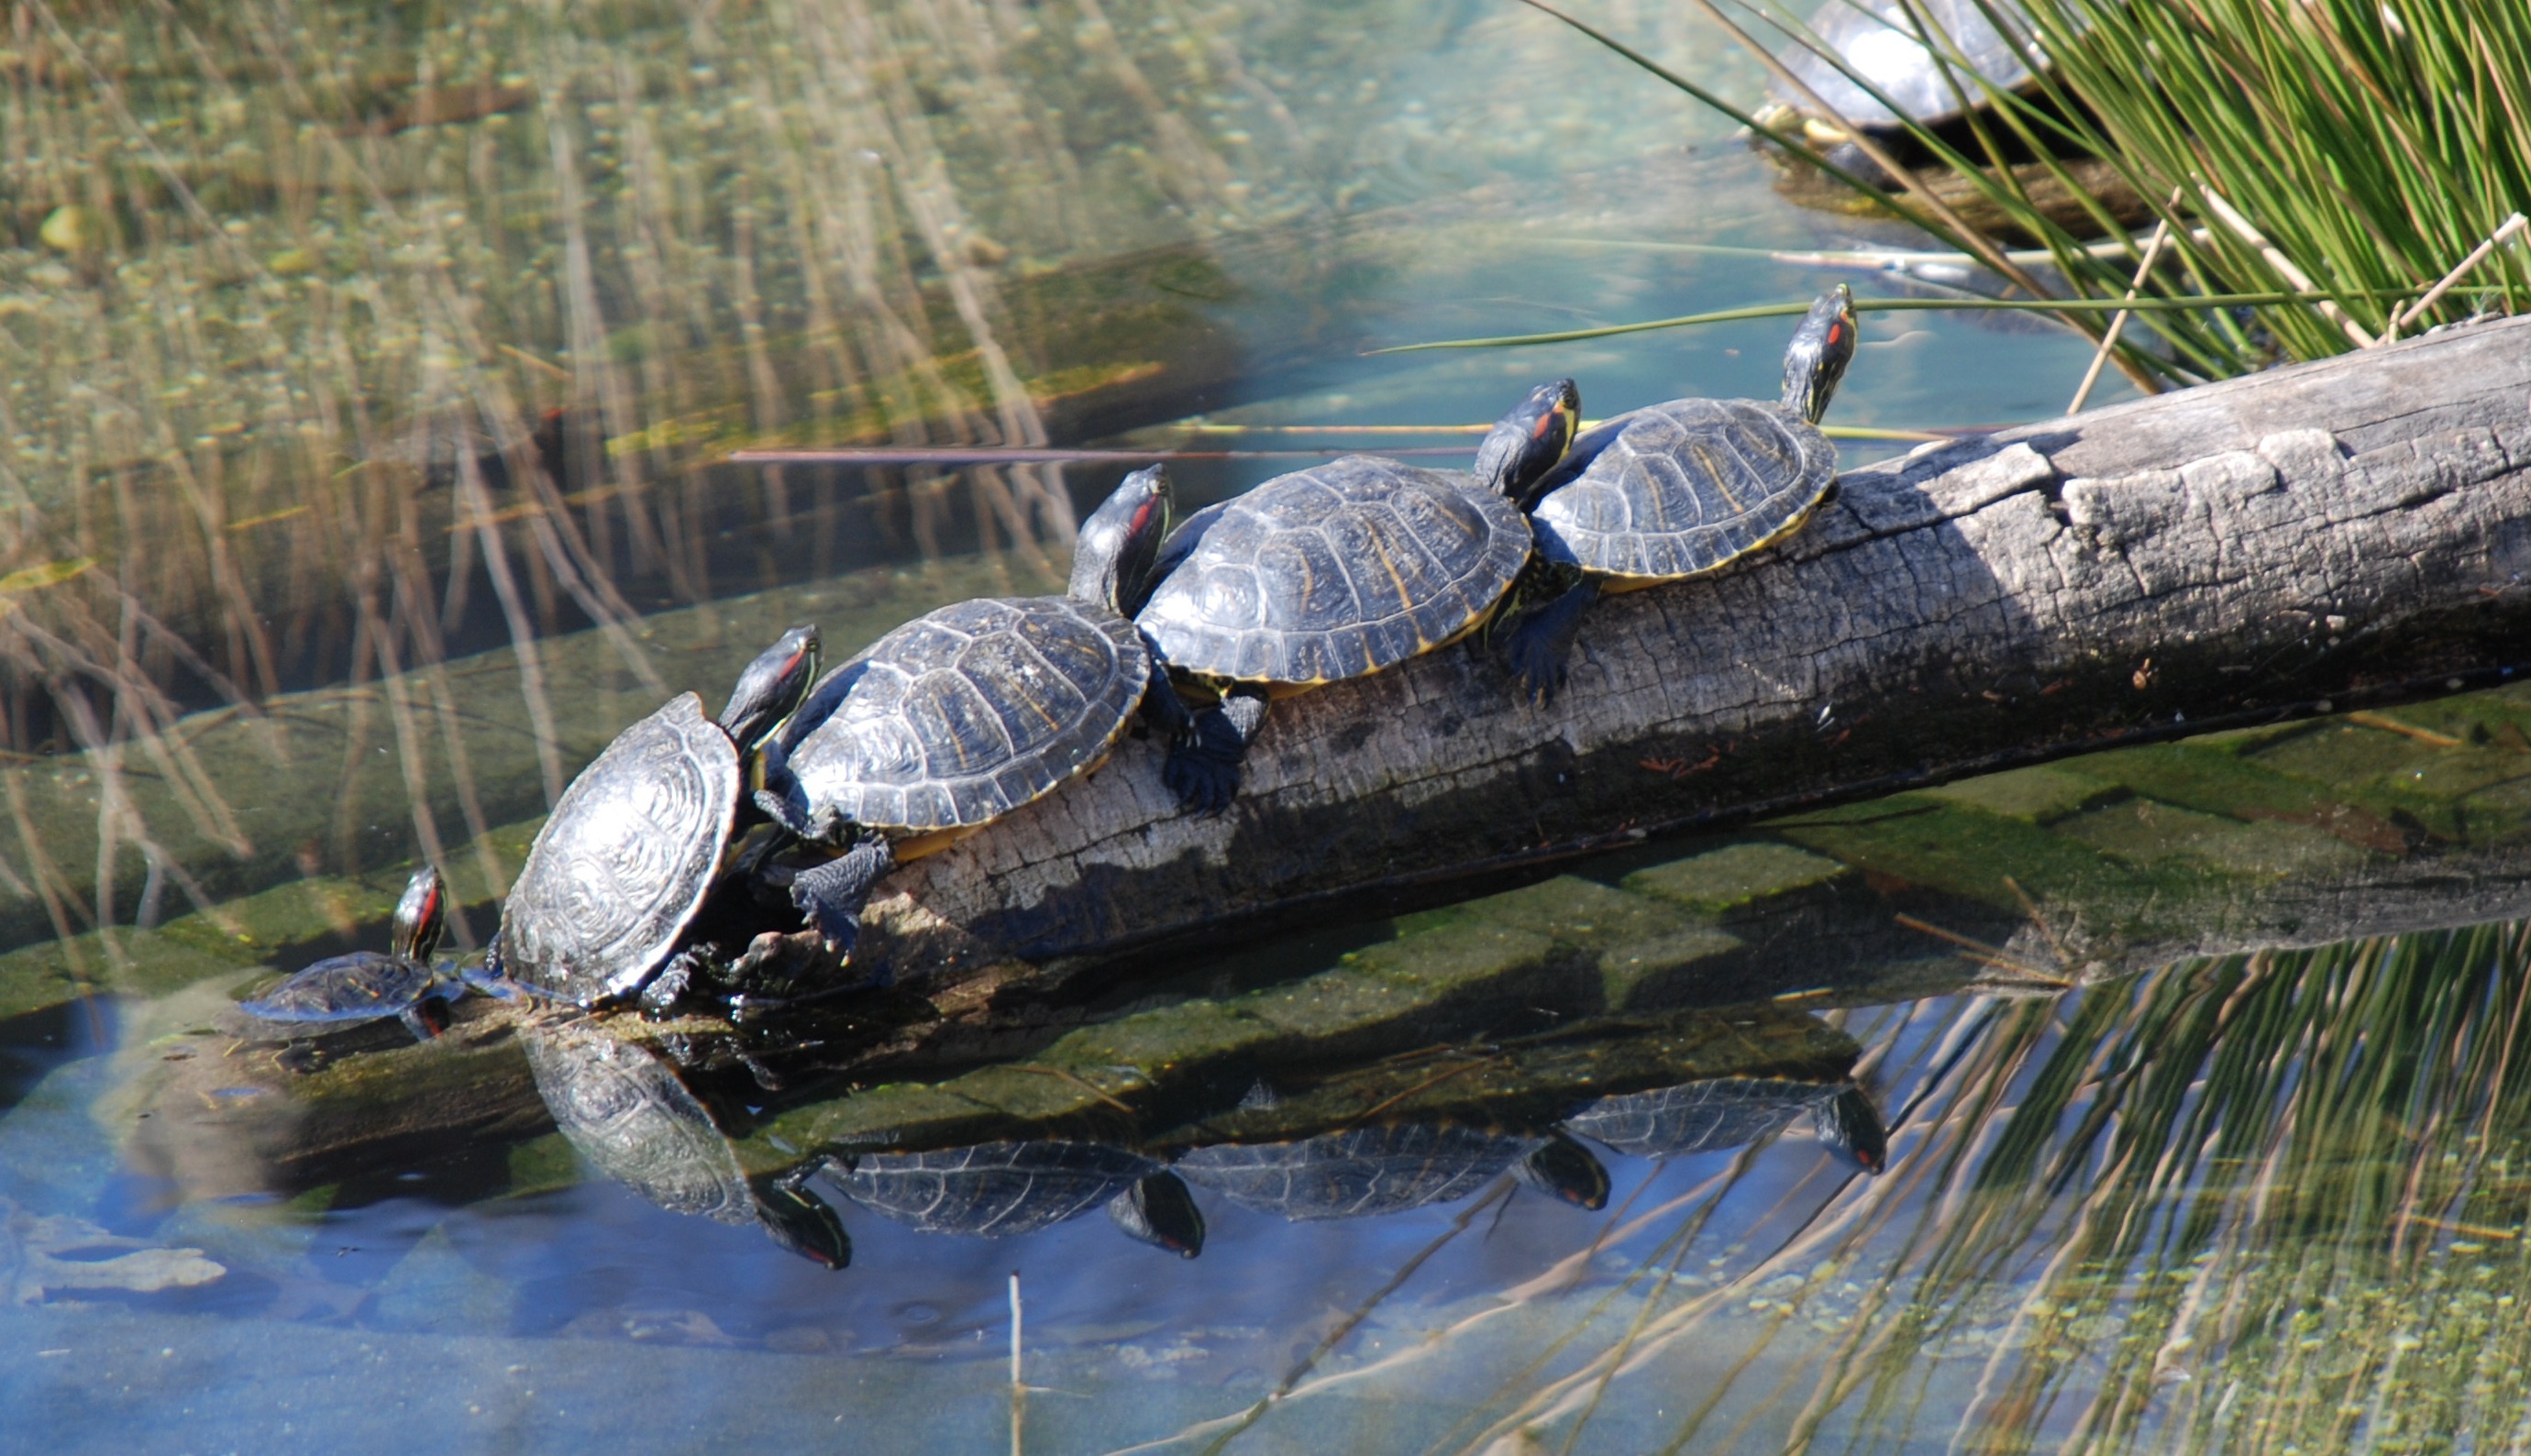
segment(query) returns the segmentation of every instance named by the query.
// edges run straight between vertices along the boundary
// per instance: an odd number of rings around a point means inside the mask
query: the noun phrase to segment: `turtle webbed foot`
[[[1585,582],[1527,614],[1507,635],[1499,649],[1520,686],[1521,696],[1539,706],[1547,705],[1566,681],[1566,666],[1585,611],[1600,593],[1595,584]]]
[[[1198,738],[1172,746],[1162,766],[1162,782],[1178,800],[1183,812],[1208,814],[1216,813],[1227,808],[1239,786],[1239,759],[1205,747]]]
[[[848,963],[858,939],[862,911],[875,882],[895,867],[894,856],[886,838],[872,834],[836,859],[798,872],[789,888],[792,901],[824,939],[829,952]]]
[[[645,1014],[654,1019],[667,1017],[691,987],[700,963],[698,952],[689,950],[674,956],[641,990],[639,1000]]]
[[[1266,719],[1266,699],[1236,691],[1224,697],[1219,706],[1194,715],[1189,731],[1170,751],[1162,768],[1163,781],[1188,812],[1216,813],[1226,809],[1239,791],[1245,753]]]

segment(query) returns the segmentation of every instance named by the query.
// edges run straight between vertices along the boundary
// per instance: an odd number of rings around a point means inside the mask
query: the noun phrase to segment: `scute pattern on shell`
[[[1131,722],[1150,679],[1150,655],[1138,630],[1121,616],[1063,597],[981,598],[945,606],[890,632],[841,672],[859,667],[861,676],[840,706],[790,750],[789,764],[810,804],[869,827],[918,832],[983,824],[1040,797],[1101,760]]]
[[[1452,1125],[1404,1124],[1359,1128],[1289,1143],[1210,1146],[1188,1151],[1173,1166],[1186,1180],[1214,1189],[1235,1204],[1297,1220],[1354,1217],[1399,1211],[1468,1196],[1547,1141],[1537,1137],[1499,1134]]]
[[[1588,460],[1567,479],[1552,485],[1534,512],[1533,522],[1543,555],[1610,576],[1668,579],[1707,573],[1772,543],[1803,524],[1836,476],[1836,449],[1818,427],[1777,406],[1743,400],[1690,399],[1659,404],[1604,422],[1578,441],[1567,463]]]
[[[500,941],[507,974],[552,994],[582,1002],[630,993],[663,958],[708,892],[732,825],[740,783],[737,750],[690,693],[626,729],[570,786],[538,834],[504,908]]]
[[[243,1003],[241,1009],[258,1019],[280,1023],[354,1023],[398,1015],[419,1003],[437,979],[429,966],[409,959],[372,951],[359,951],[321,961],[290,977],[262,997]]]
[[[1297,684],[1329,682],[1379,671],[1462,635],[1503,595],[1519,573],[1532,546],[1528,521],[1511,501],[1479,488],[1472,478],[1356,455],[1270,480],[1231,503],[1185,561],[1159,584],[1139,618],[1173,668],[1228,680]]]
[[[1773,1132],[1838,1094],[1840,1085],[1767,1079],[1713,1079],[1645,1092],[1600,1097],[1565,1119],[1565,1128],[1622,1152],[1658,1158],[1740,1147]]]
[[[524,1024],[520,1036],[538,1091],[567,1141],[601,1171],[668,1210],[742,1224],[758,1222],[756,1207],[735,1154],[691,1091],[655,1056],[642,1048],[575,1024]]]
[[[829,1174],[858,1204],[923,1231],[1001,1237],[1027,1233],[1061,1222],[1097,1207],[1164,1166],[1153,1159],[1099,1144],[1060,1142],[1000,1142],[964,1148],[910,1153],[865,1153],[856,1156],[851,1171]]]
[[[1959,93],[1978,103],[1986,93],[1965,75],[1957,77],[1958,95],[1916,35],[1915,23],[1899,0],[1828,0],[1807,22],[1817,39],[1918,121],[1939,122],[1960,115]],[[2011,89],[2030,82],[2031,74],[2014,47],[1991,21],[1987,6],[2005,18],[2026,39],[2036,28],[2011,0],[1913,0],[1924,19],[1961,52],[1971,68],[2000,89]],[[1789,43],[1780,57],[1794,76],[1844,118],[1860,127],[1889,127],[1898,123],[1897,114],[1806,45]],[[1809,109],[1808,101],[1778,79],[1771,87],[1778,99],[1799,109]]]

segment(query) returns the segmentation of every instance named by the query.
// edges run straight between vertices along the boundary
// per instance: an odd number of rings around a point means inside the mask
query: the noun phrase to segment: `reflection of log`
[[[1847,475],[1841,499],[1783,550],[1735,572],[1605,601],[1585,628],[1567,693],[1547,711],[1514,704],[1496,667],[1459,649],[1280,704],[1252,756],[1244,799],[1222,817],[1180,817],[1157,783],[1155,745],[1133,745],[1097,776],[904,870],[882,885],[864,944],[905,976],[936,981],[996,961],[1102,958],[1245,923],[1311,921],[1434,893],[1434,886],[1671,828],[1874,792],[2093,748],[2498,681],[2531,624],[2531,491],[2525,491],[2531,322],[2503,322],[1958,442]]]

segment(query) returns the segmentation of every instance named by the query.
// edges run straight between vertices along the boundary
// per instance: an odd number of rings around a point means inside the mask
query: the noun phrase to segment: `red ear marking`
[[[1552,411],[1537,420],[1534,423],[1532,433],[1533,440],[1546,437],[1560,414],[1560,411]]]
[[[1832,346],[1840,342],[1843,334],[1843,325],[1841,320],[1832,322],[1825,342]]]
[[[1158,504],[1158,498],[1154,496],[1138,507],[1128,528],[1128,534],[1139,532],[1146,525]]]

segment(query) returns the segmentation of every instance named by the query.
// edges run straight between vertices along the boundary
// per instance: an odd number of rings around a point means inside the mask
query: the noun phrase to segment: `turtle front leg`
[[[789,888],[792,901],[818,929],[829,952],[848,963],[858,936],[862,912],[875,883],[896,867],[892,848],[883,834],[866,834],[854,847],[833,861],[799,871]]]
[[[1151,669],[1141,708],[1145,722],[1167,738],[1172,747],[1187,741],[1195,733],[1196,719],[1177,693],[1166,663],[1153,646],[1151,652]],[[1144,642],[1151,646],[1147,634]]]
[[[1263,689],[1242,684],[1223,696],[1220,706],[1194,715],[1188,735],[1173,746],[1162,767],[1163,781],[1189,812],[1216,813],[1227,808],[1238,792],[1245,754],[1266,720],[1268,701]]]
[[[760,748],[757,765],[758,784],[749,797],[755,809],[766,818],[800,840],[819,839],[819,826],[810,812],[796,778],[787,766],[787,755],[778,741],[768,741]]]
[[[1500,647],[1526,698],[1544,707],[1565,681],[1566,667],[1584,614],[1600,595],[1598,583],[1586,576],[1579,584],[1527,614],[1508,632]]]

